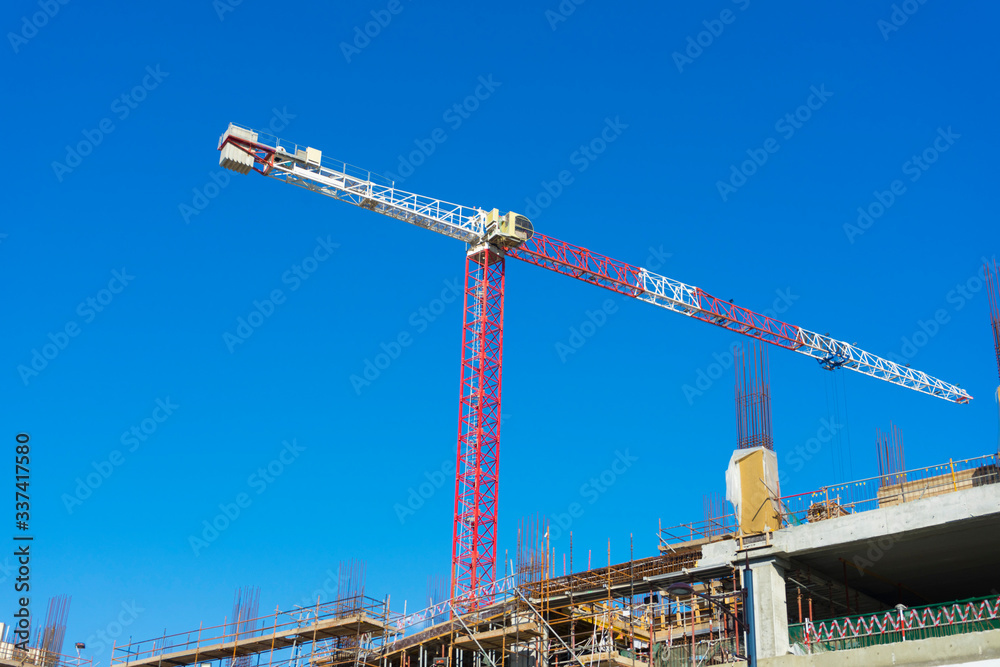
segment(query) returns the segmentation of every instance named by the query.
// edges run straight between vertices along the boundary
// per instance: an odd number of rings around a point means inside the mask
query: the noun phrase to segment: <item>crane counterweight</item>
[[[485,212],[486,236],[491,244],[507,247],[516,247],[531,239],[534,233],[533,226],[528,218],[518,213],[512,211],[501,215],[498,208]]]

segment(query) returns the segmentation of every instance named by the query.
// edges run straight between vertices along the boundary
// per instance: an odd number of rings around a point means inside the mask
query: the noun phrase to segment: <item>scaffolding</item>
[[[83,658],[78,655],[66,655],[49,650],[44,650],[38,647],[32,647],[26,650],[18,649],[15,644],[7,642],[0,642],[0,666],[5,667],[93,667],[93,658]]]
[[[882,508],[1000,482],[1000,467],[996,454],[961,460],[950,460],[946,463],[905,471],[894,468],[879,476],[822,488],[815,491],[778,498],[784,525],[793,525]],[[827,508],[821,512],[816,507]]]
[[[386,621],[388,602],[357,595],[285,613],[277,609],[273,614],[246,620],[238,618],[235,624],[227,619],[221,625],[199,627],[197,631],[175,634],[113,647],[111,665],[138,667],[147,665],[160,667],[199,664],[216,660],[234,661],[245,656],[268,654],[268,666],[273,666],[302,659],[302,648],[307,645],[312,656],[323,641],[344,637],[362,637],[367,639],[357,647],[357,652],[368,649],[386,635],[389,626]]]
[[[185,633],[165,636],[115,647],[112,667],[176,667],[209,663],[286,667],[526,667],[563,664],[584,667],[670,667],[681,655],[694,656],[704,664],[734,657],[741,642],[737,617],[743,603],[738,580],[729,569],[708,581],[692,581],[687,573],[701,559],[701,548],[694,547],[654,557],[637,559],[580,572],[570,571],[561,576],[537,577],[540,572],[551,575],[551,555],[543,555],[540,568],[536,566],[537,549],[526,549],[528,568],[521,567],[491,586],[492,603],[470,611],[462,608],[460,599],[450,599],[412,613],[390,612],[389,602],[358,596],[253,619],[231,621]],[[660,590],[664,576],[690,581],[697,593],[683,600],[666,597]],[[532,531],[521,544],[536,541]]]

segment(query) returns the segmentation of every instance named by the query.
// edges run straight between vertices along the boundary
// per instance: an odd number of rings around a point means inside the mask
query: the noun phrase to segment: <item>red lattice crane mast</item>
[[[959,387],[869,353],[847,343],[754,312],[715,297],[702,289],[534,232],[531,221],[516,213],[467,207],[397,189],[391,180],[322,155],[318,149],[296,145],[232,123],[219,140],[220,165],[243,174],[253,171],[448,236],[467,243],[459,426],[451,578],[452,595],[468,606],[490,602],[496,574],[497,513],[499,481],[498,465],[502,367],[505,260],[510,257],[814,358],[826,369],[845,368],[956,403],[967,403],[972,397]]]

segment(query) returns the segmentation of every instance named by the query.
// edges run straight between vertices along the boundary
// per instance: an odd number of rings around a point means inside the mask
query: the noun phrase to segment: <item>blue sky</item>
[[[720,0],[681,7],[657,3],[549,2],[265,4],[254,0],[117,5],[16,1],[3,11],[9,157],[0,257],[5,317],[2,432],[13,454],[15,433],[31,434],[32,605],[40,618],[49,595],[73,595],[67,643],[87,640],[95,660],[108,664],[97,632],[128,641],[223,622],[237,585],[260,585],[262,611],[302,602],[348,557],[367,561],[369,594],[421,606],[428,576],[448,573],[462,309],[451,297],[464,269],[461,243],[257,176],[219,171],[215,143],[230,121],[262,129],[374,171],[404,174],[407,189],[467,205],[524,211],[534,205],[537,230],[690,283],[721,297],[885,355],[904,355],[914,367],[963,386],[977,399],[961,407],[855,374],[830,375],[804,356],[776,349],[770,354],[775,438],[787,494],[876,473],[874,429],[900,426],[910,467],[991,453],[997,444],[996,376],[984,290],[975,287],[981,260],[998,252],[993,205],[997,135],[995,7],[927,3],[854,2],[796,7]],[[657,525],[702,519],[702,494],[724,491],[723,471],[736,441],[732,372],[719,373],[735,335],[512,260],[508,262],[499,549],[513,549],[517,519],[536,513],[557,517],[578,501],[585,512],[571,521],[578,567],[590,549],[601,563],[610,538],[613,560],[654,553]],[[402,333],[414,341],[360,392],[349,380]],[[188,538],[241,497],[240,516],[196,554]],[[226,335],[277,289],[282,302],[239,344],[226,346]],[[820,432],[825,418],[844,425],[810,460],[792,463],[793,452]],[[602,308],[607,321],[573,354],[558,353],[576,329]],[[592,486],[618,459],[630,462],[600,493]],[[398,512],[422,483],[428,496],[412,515]],[[610,125],[618,132],[600,153],[583,151]],[[50,356],[35,374],[21,372],[47,344]],[[5,573],[1,600],[14,613],[13,579]],[[564,170],[572,177],[555,198],[544,197]],[[717,375],[695,396],[699,373]]]

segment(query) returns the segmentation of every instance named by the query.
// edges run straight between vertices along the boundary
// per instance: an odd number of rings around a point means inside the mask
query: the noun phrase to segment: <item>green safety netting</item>
[[[789,630],[790,643],[815,652],[841,650],[989,630],[1000,629],[1000,596],[994,595],[946,603],[885,611],[790,625]]]

